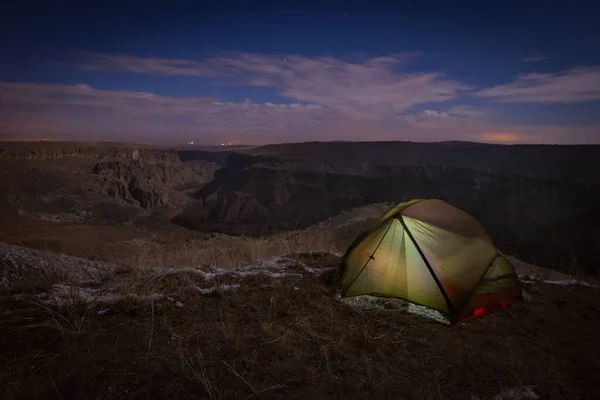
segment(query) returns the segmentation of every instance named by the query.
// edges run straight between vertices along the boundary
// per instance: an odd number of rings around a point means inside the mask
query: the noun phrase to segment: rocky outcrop
[[[372,166],[364,165],[336,167],[299,160],[285,160],[273,157],[231,154],[225,167],[217,171],[214,180],[197,194],[203,209],[186,210],[174,221],[190,227],[209,227],[231,233],[262,234],[268,231],[305,227],[337,214],[343,210],[367,204],[383,202],[399,202],[412,198],[440,198],[467,210],[482,222],[501,249],[536,262],[542,260],[548,265],[568,261],[573,254],[579,257],[579,264],[598,262],[600,253],[600,212],[597,207],[600,202],[600,187],[596,184],[584,184],[558,180],[528,177],[520,175],[488,172],[459,167],[443,166]]]
[[[107,195],[123,201],[149,209],[160,207],[165,202],[164,183],[160,177],[148,171],[144,171],[139,164],[116,161],[98,163],[93,168],[93,173],[100,176],[96,190],[100,194]]]
[[[138,161],[150,164],[177,164],[181,162],[177,152],[171,150],[132,145],[109,143],[97,143],[93,144],[70,142],[5,142],[0,144],[0,159],[57,159],[65,157],[90,157],[102,159],[126,159]]]
[[[141,207],[145,209],[155,209],[165,204],[169,198],[169,190],[190,184],[201,185],[212,179],[216,166],[210,163],[180,164],[145,164],[140,161],[109,161],[95,164],[91,172],[98,177],[98,183],[95,188],[98,193],[110,196]]]

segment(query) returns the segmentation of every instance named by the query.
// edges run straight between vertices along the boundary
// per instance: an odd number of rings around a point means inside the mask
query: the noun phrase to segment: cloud
[[[519,76],[515,81],[505,84],[487,88],[474,93],[476,96],[487,97],[506,102],[524,102],[554,104],[559,103],[579,103],[600,100],[600,65],[591,67],[581,67],[573,68],[563,73],[532,73]]]
[[[478,118],[486,116],[490,113],[486,110],[466,105],[457,105],[449,108],[447,111],[448,114],[457,117],[461,117]]]
[[[1,126],[5,132],[16,132],[21,135],[39,136],[71,133],[87,139],[122,139],[125,133],[132,140],[167,142],[175,138],[202,137],[212,142],[225,135],[247,138],[260,133],[265,137],[282,132],[291,135],[310,129],[311,125],[320,123],[336,117],[319,105],[298,103],[279,104],[269,103],[255,103],[250,100],[239,102],[224,102],[211,98],[161,96],[153,93],[99,90],[86,85],[55,85],[20,83],[0,83],[0,89],[2,105],[0,115]]]
[[[86,70],[95,71],[103,70],[126,71],[137,73],[171,75],[181,75],[211,77],[216,76],[209,63],[201,63],[189,60],[179,59],[149,58],[143,58],[125,55],[110,55],[99,53],[89,52],[85,52],[82,57],[80,66],[79,67]]]
[[[455,103],[464,92],[473,93],[473,87],[450,79],[439,73],[403,73],[410,56],[376,57],[352,62],[329,57],[312,58],[292,55],[281,57],[245,53],[227,54],[200,61],[106,55],[87,53],[79,67],[89,70],[113,70],[147,74],[195,76],[218,84],[270,87],[289,101],[256,102],[249,99],[233,102],[211,97],[175,97],[146,92],[102,90],[86,84],[62,85],[23,83],[0,83],[0,131],[7,135],[30,137],[79,138],[83,140],[122,140],[161,144],[192,141],[206,143],[234,142],[259,143],[316,140],[462,140],[520,142],[566,142],[593,143],[598,141],[600,126],[583,127],[523,126],[491,123],[484,118],[490,113],[486,109]],[[475,94],[505,101],[510,101],[569,102],[600,98],[600,68],[575,68],[562,74],[530,74],[521,76],[514,82],[481,90]]]
[[[449,79],[440,73],[416,73],[410,74],[398,71],[412,55],[376,57],[358,62],[351,62],[329,57],[310,58],[296,55],[280,56],[271,56],[247,53],[227,54],[201,61],[142,58],[120,55],[108,55],[88,53],[79,67],[89,70],[113,70],[152,74],[197,76],[207,78],[214,78],[215,82],[239,85],[247,85],[277,88],[280,95],[293,101],[310,103],[356,116],[371,116],[406,111],[418,104],[447,101],[472,88],[467,84]]]
[[[53,85],[22,83],[0,83],[0,131],[5,135],[23,139],[47,136],[54,139],[127,141],[170,145],[192,141],[199,143],[214,143],[239,141],[253,144],[318,140],[410,140],[417,141],[458,140],[548,143],[596,143],[600,135],[600,126],[579,127],[523,126],[488,123],[484,119],[470,118],[459,113],[476,113],[476,109],[466,106],[455,106],[442,111],[428,109],[420,113],[391,114],[381,118],[352,117],[337,110],[310,103],[257,103],[248,99],[240,102],[225,102],[215,98],[189,97],[172,97],[143,92],[113,91],[101,90],[85,85]]]
[[[488,115],[488,111],[471,106],[465,105],[456,105],[442,110],[438,110],[426,109],[417,114],[417,116],[423,119],[436,119],[440,120],[463,119],[475,119]],[[415,115],[410,113],[405,113],[402,115]]]
[[[529,56],[522,58],[521,61],[527,63],[534,63],[546,60],[547,58],[546,56],[542,55],[539,51],[535,51]]]
[[[530,55],[521,59],[522,62],[527,63],[534,63],[546,60],[548,58],[539,51],[533,51]]]
[[[451,115],[446,112],[442,112],[434,110],[425,110],[420,113],[425,117],[429,117],[443,119],[449,119],[453,118]]]

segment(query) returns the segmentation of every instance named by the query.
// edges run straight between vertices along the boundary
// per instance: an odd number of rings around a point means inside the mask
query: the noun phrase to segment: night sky
[[[299,1],[241,1],[219,0],[188,2],[106,2],[36,2],[20,0],[0,6],[0,140],[113,140],[170,145],[193,141],[197,144],[293,142],[320,140],[399,140],[422,141],[459,140],[516,143],[600,143],[600,6],[594,2],[484,1]]]

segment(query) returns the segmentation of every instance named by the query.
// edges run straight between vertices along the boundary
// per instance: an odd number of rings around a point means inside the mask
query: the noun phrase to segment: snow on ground
[[[217,290],[226,291],[232,291],[236,290],[240,288],[240,284],[237,284],[233,285],[227,285],[215,286],[208,288],[201,288],[197,287],[195,288],[198,293],[206,295],[215,293]]]
[[[102,291],[101,289],[85,287],[80,287],[61,284],[54,284],[50,293],[42,293],[31,295],[25,295],[21,294],[13,295],[12,298],[16,300],[33,300],[43,304],[57,304],[59,305],[72,303],[73,301],[82,302],[88,304],[106,304],[104,305],[116,304],[124,300],[132,300],[139,304],[149,302],[163,300],[166,296],[163,294],[155,293],[148,295],[139,295],[135,293],[131,293],[123,295]]]
[[[62,254],[46,252],[8,244],[0,243],[0,290],[11,290],[28,277],[38,274],[50,274],[61,283],[52,285],[50,292],[33,295],[14,295],[12,299],[23,300],[34,297],[39,302],[47,303],[56,302],[61,303],[77,300],[87,303],[114,304],[126,299],[132,300],[139,303],[162,300],[166,294],[156,293],[146,295],[113,293],[108,286],[103,289],[96,288],[110,276],[116,266]],[[207,287],[194,287],[199,294],[207,295],[218,291],[238,290],[245,278],[260,275],[275,279],[287,277],[318,276],[333,271],[335,267],[317,268],[308,265],[290,255],[283,255],[269,258],[233,269],[188,267],[180,268],[155,267],[150,270],[152,279],[181,274],[191,274],[212,285]],[[544,279],[540,276],[533,277],[522,273],[519,277],[523,283],[544,283],[563,286],[584,286],[594,288],[600,288],[593,284],[573,279]],[[380,302],[369,301],[362,298],[344,299],[347,303],[362,307],[369,306],[381,306]],[[423,307],[409,305],[407,311],[423,315],[440,321],[437,315],[432,315]],[[316,250],[303,254],[311,256],[333,255],[340,258],[343,254]],[[214,284],[220,278],[231,278],[233,282]],[[95,288],[89,287],[89,283],[94,283]]]
[[[190,273],[199,276],[206,281],[210,281],[220,277],[244,278],[259,275],[264,275],[273,278],[279,278],[293,276],[302,276],[304,272],[315,275],[319,275],[333,270],[333,268],[312,268],[297,260],[284,256],[276,256],[254,263],[245,265],[235,269],[231,269],[213,268],[209,271],[199,268],[190,267],[180,268],[166,268],[158,267],[154,269],[157,276],[166,275],[173,275]],[[313,254],[324,254],[315,252]]]
[[[556,280],[532,279],[529,277],[519,276],[520,281],[524,283],[543,283],[561,286],[579,286],[588,287],[596,289],[600,289],[599,285],[595,285],[587,282],[574,279]]]
[[[239,289],[244,278],[262,275],[272,278],[295,277],[300,277],[307,274],[311,276],[318,276],[333,270],[333,268],[313,268],[295,259],[285,256],[277,256],[230,270],[215,268],[208,270],[193,267],[179,268],[165,268],[159,267],[151,269],[151,279],[182,274],[192,274],[207,283],[213,283],[211,287],[194,287],[200,295],[208,295],[220,291],[233,291]],[[18,294],[11,297],[16,300],[33,300],[45,304],[64,304],[76,301],[88,304],[97,304],[106,305],[115,304],[125,300],[130,300],[139,304],[166,299],[176,303],[181,308],[183,304],[161,293],[154,293],[147,295],[140,295],[135,293],[119,294],[111,292],[110,287],[83,287],[61,283],[52,285],[49,292],[30,295]],[[96,264],[88,260],[83,260],[82,265],[77,267],[78,258],[65,256],[64,260],[76,271],[83,270],[90,265],[96,266]],[[215,280],[226,277],[231,278],[241,283],[214,285]],[[34,250],[28,249],[23,253],[31,258],[45,253]],[[42,264],[47,268],[53,268],[52,260]],[[10,287],[8,277],[5,273],[2,278],[7,280],[6,288]],[[66,263],[58,266],[65,269]],[[19,260],[15,263],[19,266]],[[314,254],[324,254],[315,252]],[[40,259],[44,262],[44,258]]]
[[[449,324],[450,322],[443,314],[436,310],[423,306],[408,302],[398,298],[385,298],[368,295],[360,295],[358,296],[347,297],[339,299],[345,304],[356,307],[369,309],[378,308],[387,308],[402,309],[409,313],[414,314],[445,324]]]

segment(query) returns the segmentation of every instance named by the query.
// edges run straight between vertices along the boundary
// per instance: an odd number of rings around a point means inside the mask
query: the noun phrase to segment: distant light
[[[188,142],[189,145],[193,145],[194,143],[194,141],[192,141]]]
[[[228,143],[229,146],[231,146],[231,143]]]

